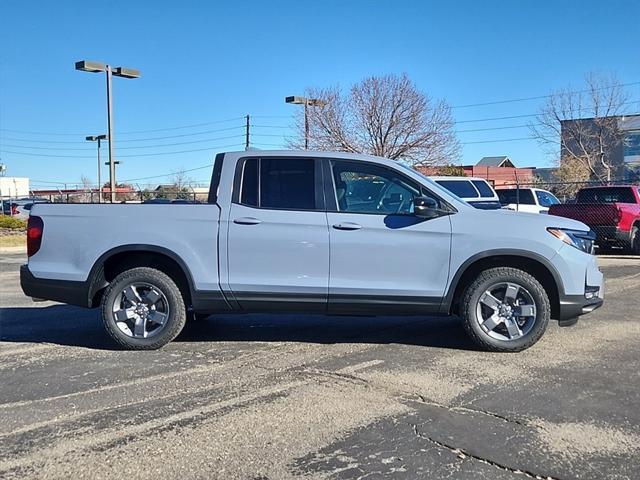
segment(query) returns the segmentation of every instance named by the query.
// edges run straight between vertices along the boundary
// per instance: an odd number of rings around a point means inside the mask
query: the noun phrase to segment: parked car
[[[535,188],[497,188],[496,192],[502,207],[511,210],[530,213],[548,213],[550,207],[561,202],[550,192],[546,190]]]
[[[27,218],[34,203],[48,203],[49,201],[45,199],[33,198],[31,199],[21,199],[17,200],[5,201],[3,208],[3,214],[10,215],[19,218]]]
[[[298,151],[220,153],[215,159],[208,203],[187,205],[161,204],[35,204],[28,225],[28,264],[21,268],[21,286],[26,295],[87,307],[101,306],[102,324],[117,343],[131,349],[157,349],[177,336],[190,316],[221,313],[278,312],[384,315],[459,314],[470,337],[481,347],[496,351],[520,351],[534,344],[543,334],[551,317],[568,326],[603,303],[603,278],[592,252],[593,239],[586,224],[556,217],[526,215],[500,210],[480,212],[422,174],[391,160],[359,154]],[[357,190],[369,193],[347,195]]]
[[[499,209],[502,207],[496,193],[490,184],[485,180],[481,178],[469,177],[450,177],[446,176],[442,177],[432,176],[430,178],[440,185],[448,190],[474,207],[479,209],[488,210]]]
[[[549,214],[579,220],[595,231],[598,245],[603,248],[620,247],[630,250],[633,254],[640,254],[640,191],[638,186],[626,185],[619,186],[606,186],[590,187],[579,190],[574,203],[562,205],[555,205],[550,208]]]

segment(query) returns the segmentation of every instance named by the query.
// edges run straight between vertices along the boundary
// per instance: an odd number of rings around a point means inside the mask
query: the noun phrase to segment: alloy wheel
[[[509,282],[503,282],[492,285],[479,298],[476,309],[476,319],[483,331],[492,338],[504,341],[516,340],[528,334],[535,324],[537,311],[534,299],[528,290],[517,284]]]

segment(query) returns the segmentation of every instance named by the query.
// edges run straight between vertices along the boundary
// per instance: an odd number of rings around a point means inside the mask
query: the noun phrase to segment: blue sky
[[[143,178],[208,165],[217,151],[242,148],[242,115],[254,115],[253,141],[261,148],[282,145],[296,107],[284,104],[284,96],[302,93],[306,86],[349,85],[371,75],[406,72],[420,88],[434,98],[444,98],[452,107],[458,130],[506,127],[514,128],[458,133],[463,146],[461,163],[474,163],[484,155],[508,155],[520,166],[545,166],[549,160],[534,140],[470,143],[529,137],[528,117],[487,121],[479,119],[534,114],[541,100],[468,107],[464,105],[542,95],[567,85],[580,89],[585,72],[615,72],[622,83],[640,82],[640,52],[637,47],[640,16],[639,0],[587,1],[441,1],[365,0],[215,2],[211,1],[55,1],[2,0],[0,8],[0,160],[8,166],[8,176],[30,176],[36,188],[51,182],[78,182],[82,173],[96,181],[95,148],[83,140],[85,135],[104,133],[106,126],[104,76],[74,71],[75,60],[86,59],[139,68],[143,76],[137,80],[114,79],[115,143],[119,159],[118,179],[141,184],[162,182],[165,178]],[[207,168],[188,172],[194,180],[206,182],[211,171]],[[633,98],[640,100],[640,84],[630,88]]]

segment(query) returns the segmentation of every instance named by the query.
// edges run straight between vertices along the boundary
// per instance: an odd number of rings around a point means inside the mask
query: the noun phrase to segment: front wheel
[[[186,324],[186,310],[180,290],[173,280],[163,272],[152,268],[138,267],[126,271],[120,274],[111,282],[102,299],[102,320],[107,333],[122,347],[134,350],[151,350],[160,348],[175,338]]]
[[[518,352],[530,347],[540,339],[546,330],[550,317],[550,304],[548,296],[541,284],[531,275],[519,269],[508,267],[486,269],[466,289],[462,298],[461,313],[465,330],[474,342],[485,350],[503,352]]]

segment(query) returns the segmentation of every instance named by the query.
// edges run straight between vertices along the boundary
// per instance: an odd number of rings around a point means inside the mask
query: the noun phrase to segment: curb
[[[26,250],[26,245],[24,246],[3,247],[0,247],[0,253],[26,253],[27,249]]]

